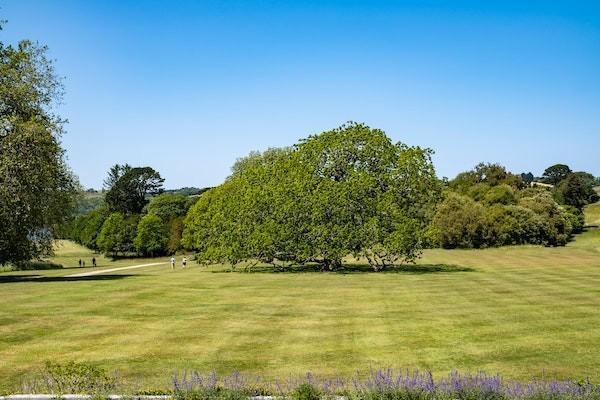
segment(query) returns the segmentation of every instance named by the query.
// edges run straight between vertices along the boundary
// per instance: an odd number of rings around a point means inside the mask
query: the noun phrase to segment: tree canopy
[[[567,165],[563,164],[556,164],[546,168],[542,176],[546,182],[553,185],[557,185],[561,181],[567,177],[572,171]]]
[[[402,261],[414,261],[427,239],[427,227],[441,189],[431,162],[431,150],[392,143],[383,131],[370,128],[362,124],[350,123],[339,128],[309,137],[291,148],[271,149],[263,153],[253,153],[236,163],[231,176],[220,186],[206,192],[191,209],[186,220],[183,239],[186,246],[198,250],[197,259],[206,262],[227,262],[233,264],[244,262],[263,261],[279,266],[289,263],[317,262],[325,269],[339,268],[345,255],[365,256],[376,271]]]
[[[16,47],[0,43],[0,263],[19,263],[51,253],[53,239],[60,226],[65,222],[74,206],[78,183],[66,164],[60,142],[64,121],[52,111],[62,95],[62,85],[55,73],[53,64],[46,56],[47,48],[28,41],[21,41]]]
[[[150,196],[161,193],[164,180],[157,171],[150,167],[137,167],[133,168],[128,168],[116,181],[106,194],[105,199],[108,209],[112,212],[119,212],[128,215],[141,213],[147,203]]]

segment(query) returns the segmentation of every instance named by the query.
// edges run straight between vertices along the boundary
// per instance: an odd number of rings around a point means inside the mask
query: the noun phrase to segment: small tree
[[[96,241],[98,248],[106,254],[114,257],[120,254],[124,255],[136,251],[133,242],[137,232],[137,225],[139,220],[139,216],[135,215],[126,218],[122,213],[112,213],[105,221]]]
[[[482,246],[484,243],[483,239],[485,223],[485,210],[483,206],[469,197],[450,192],[446,196],[442,203],[438,207],[437,212],[433,220],[433,225],[438,235],[439,242],[443,248],[452,248],[461,247],[466,248],[473,247],[477,248]]]
[[[113,187],[124,174],[129,171],[132,167],[128,164],[121,165],[119,164],[114,164],[109,170],[106,177],[103,182],[103,186],[104,190],[108,191],[113,188]]]
[[[166,248],[169,241],[169,235],[163,221],[156,215],[152,214],[148,214],[141,219],[138,225],[137,234],[134,240],[134,245],[138,252],[146,255],[153,256],[165,253]]]
[[[590,174],[582,173],[573,173],[560,182],[560,183],[555,190],[555,197],[559,203],[575,207],[581,210],[586,205],[598,201],[598,195],[595,191],[593,186],[594,178]]]
[[[547,168],[544,172],[542,176],[546,182],[553,185],[557,185],[559,183],[569,175],[572,171],[567,165],[563,164],[556,164]]]
[[[132,168],[126,171],[116,182],[106,194],[105,200],[109,210],[113,212],[119,212],[128,215],[141,213],[144,207],[148,202],[148,197],[161,193],[164,180],[157,171],[149,167],[143,167],[139,168]]]

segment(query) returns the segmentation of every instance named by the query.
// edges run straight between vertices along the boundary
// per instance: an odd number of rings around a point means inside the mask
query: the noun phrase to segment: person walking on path
[[[175,264],[176,262],[175,257],[171,257],[170,263],[171,261],[171,267],[173,271],[175,268]]]
[[[94,256],[92,259],[92,267],[96,268],[94,267],[96,267],[96,260]]]
[[[79,259],[79,265],[80,269],[82,266],[82,261],[83,260]]]
[[[188,258],[184,257],[183,256],[182,263],[183,268],[186,268],[187,266],[187,259]]]

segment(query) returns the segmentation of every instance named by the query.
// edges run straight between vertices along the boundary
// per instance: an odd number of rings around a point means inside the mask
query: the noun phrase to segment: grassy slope
[[[380,366],[429,368],[438,374],[452,369],[471,370],[481,369],[523,379],[534,376],[559,377],[600,377],[600,354],[595,350],[600,340],[600,229],[590,230],[562,249],[527,246],[482,250],[433,250],[426,252],[418,268],[382,274],[366,273],[228,273],[217,267],[170,271],[168,267],[149,267],[86,280],[70,281],[60,277],[75,270],[35,271],[47,278],[13,283],[10,277],[24,273],[0,274],[4,305],[0,311],[0,388],[13,388],[26,373],[36,370],[43,360],[84,360],[119,369],[128,380],[142,382],[145,387],[167,387],[171,372],[186,369],[226,372],[238,370],[274,377],[307,372],[350,375],[356,371]],[[75,266],[79,257],[91,254],[77,246],[66,244],[56,261]],[[600,203],[587,210],[588,224],[600,224]],[[148,260],[122,260],[115,263],[99,258],[100,266],[137,264]]]

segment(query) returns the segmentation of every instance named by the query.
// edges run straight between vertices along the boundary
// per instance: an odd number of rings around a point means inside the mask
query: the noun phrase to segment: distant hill
[[[181,194],[186,196],[190,196],[199,195],[205,192],[210,189],[212,188],[210,187],[201,188],[193,187],[182,187],[184,188],[164,190],[165,193]]]
[[[75,216],[78,216],[86,214],[101,207],[103,203],[105,193],[101,191],[97,191],[92,189],[89,189],[80,193],[80,197],[77,203],[75,214]],[[198,196],[212,188],[210,187],[201,188],[191,187],[184,187],[184,188],[164,190],[165,193],[180,194],[187,196]]]
[[[103,203],[104,197],[104,193],[102,192],[91,190],[86,191],[81,193],[81,196],[77,203],[76,211],[75,212],[75,216],[78,216],[86,214],[101,207]]]

